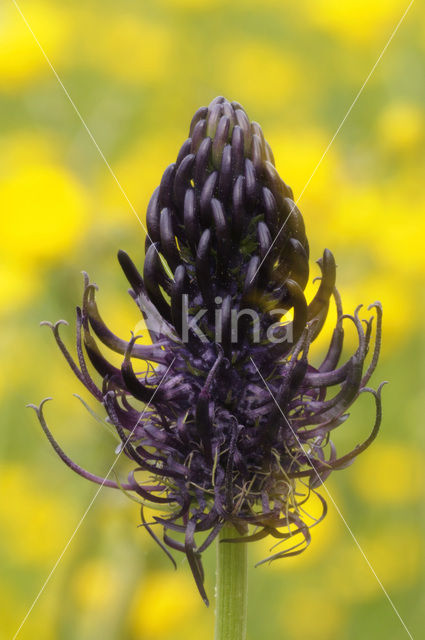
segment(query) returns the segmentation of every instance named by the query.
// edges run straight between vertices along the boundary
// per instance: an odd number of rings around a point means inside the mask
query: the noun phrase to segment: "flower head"
[[[142,275],[125,252],[119,251],[119,260],[150,333],[152,344],[140,344],[137,334],[126,341],[111,333],[101,317],[95,298],[96,287],[85,277],[83,304],[77,311],[77,362],[73,359],[59,335],[59,323],[51,326],[59,346],[78,378],[107,411],[108,419],[121,440],[121,448],[135,465],[125,485],[93,475],[72,462],[57,444],[46,424],[41,406],[37,410],[43,428],[60,457],[79,474],[95,482],[136,494],[140,500],[143,524],[169,556],[171,550],[185,552],[202,598],[206,601],[201,555],[226,523],[233,523],[240,535],[231,542],[257,540],[271,534],[282,547],[266,560],[298,554],[309,545],[311,525],[301,506],[332,471],[346,466],[375,439],[381,419],[380,387],[376,392],[367,386],[379,358],[382,313],[380,303],[373,304],[377,318],[375,343],[368,367],[365,362],[372,339],[372,319],[361,322],[358,308],[352,316],[343,315],[340,297],[335,287],[336,267],[333,255],[327,248],[318,262],[322,274],[315,297],[308,303],[303,293],[309,277],[309,250],[303,220],[290,189],[277,174],[272,152],[258,124],[250,121],[240,105],[220,97],[194,114],[188,135],[174,163],[168,166],[150,201],[146,218],[148,234]],[[373,394],[376,404],[376,420],[370,436],[352,451],[339,457],[330,438],[332,431],[345,423],[350,405],[364,390]],[[337,320],[327,355],[317,368],[309,363],[309,349],[324,325],[332,299],[336,305]],[[358,350],[341,365],[344,320],[353,322],[358,336]],[[155,503],[164,511],[153,519],[157,527],[145,521],[142,506]],[[120,369],[110,363],[98,343],[124,356]],[[102,381],[99,385],[88,370],[87,359]],[[326,512],[326,501],[320,496],[323,517]]]

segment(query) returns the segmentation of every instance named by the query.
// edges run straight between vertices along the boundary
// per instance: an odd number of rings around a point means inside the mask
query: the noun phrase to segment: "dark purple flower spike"
[[[271,535],[279,545],[290,539],[294,543],[272,554],[266,561],[301,553],[310,543],[310,529],[326,514],[326,503],[316,490],[332,471],[348,466],[376,438],[381,418],[381,387],[376,391],[367,386],[379,358],[382,312],[379,302],[370,306],[376,313],[375,339],[369,366],[364,365],[372,343],[372,319],[360,321],[358,307],[353,316],[343,314],[340,297],[335,287],[336,267],[333,255],[327,248],[318,262],[322,274],[314,299],[308,304],[303,293],[309,277],[309,249],[302,217],[290,189],[277,174],[272,153],[259,125],[250,121],[242,107],[221,97],[194,113],[189,134],[174,163],[167,168],[150,201],[146,218],[148,234],[142,275],[125,252],[119,251],[119,262],[131,286],[130,293],[145,318],[153,344],[141,345],[133,334],[127,342],[112,333],[101,318],[95,298],[96,289],[86,275],[82,308],[77,308],[77,362],[72,358],[59,334],[60,321],[51,327],[58,345],[79,380],[104,407],[127,456],[135,463],[126,484],[98,477],[80,468],[65,455],[50,433],[43,415],[43,403],[35,410],[46,434],[61,459],[84,478],[137,495],[142,503],[142,524],[171,558],[170,549],[185,553],[203,600],[208,603],[200,554],[212,543],[225,523],[233,523],[240,535],[229,543],[252,541]],[[363,392],[372,393],[376,406],[376,421],[370,436],[350,452],[338,457],[330,433],[345,422],[352,402]],[[308,362],[309,347],[323,327],[332,298],[337,306],[337,321],[327,355],[317,369]],[[343,321],[353,322],[358,336],[358,349],[341,365],[344,336]],[[322,516],[311,523],[302,506],[313,492],[322,503]],[[162,506],[163,513],[153,518],[162,531],[162,541],[143,515],[143,504]],[[123,356],[121,368],[111,365],[98,343]],[[103,382],[99,385],[89,372],[88,361]],[[292,322],[282,322],[282,316],[292,310]]]

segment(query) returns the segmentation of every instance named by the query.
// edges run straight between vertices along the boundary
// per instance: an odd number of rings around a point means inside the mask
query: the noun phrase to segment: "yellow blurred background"
[[[113,463],[115,443],[71,394],[84,394],[40,321],[67,318],[71,324],[61,332],[68,346],[74,342],[74,310],[81,297],[83,268],[100,287],[99,305],[110,326],[126,337],[139,319],[115,257],[121,247],[142,264],[145,232],[69,102],[33,37],[38,39],[142,221],[148,198],[186,137],[193,112],[219,94],[242,103],[252,120],[259,121],[273,149],[280,173],[298,197],[408,4],[399,0],[301,0],[297,3],[279,0],[156,0],[18,1],[34,37],[11,0],[0,5],[0,400],[1,404],[0,603],[0,638],[12,638],[97,490],[71,472],[56,457],[25,404],[53,396],[45,412],[58,440],[73,459],[101,476]],[[352,467],[331,477],[327,485],[414,637],[420,637],[420,614],[425,602],[423,583],[424,488],[423,431],[425,367],[424,318],[425,232],[425,8],[417,1],[412,8],[299,202],[304,216],[314,261],[327,245],[335,254],[345,310],[380,299],[384,306],[383,358],[372,383],[390,380],[384,391],[384,421],[379,439]],[[141,528],[137,506],[118,492],[102,489],[18,636],[23,639],[186,640],[212,637],[214,605],[207,611],[196,593],[186,562],[179,557],[177,573]],[[256,569],[253,564],[267,553],[269,542],[250,545],[249,639],[321,640],[404,639],[407,635],[332,504],[326,520],[312,532],[312,545],[305,554]],[[362,440],[373,420],[372,402],[362,398],[336,441],[341,450]],[[214,587],[214,550],[206,553],[207,585],[212,598]]]

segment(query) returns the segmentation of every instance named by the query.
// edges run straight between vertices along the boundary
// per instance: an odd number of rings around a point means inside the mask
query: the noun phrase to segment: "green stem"
[[[232,525],[225,525],[221,531],[217,545],[217,570],[216,593],[216,617],[215,640],[245,640],[246,636],[247,602],[247,556],[246,543],[231,543],[221,542],[222,539],[240,536]]]

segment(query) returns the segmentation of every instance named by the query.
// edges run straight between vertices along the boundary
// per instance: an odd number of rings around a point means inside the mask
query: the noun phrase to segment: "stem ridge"
[[[247,612],[247,594],[248,590],[247,579],[247,554],[246,543],[235,543],[221,542],[225,539],[240,536],[233,525],[225,525],[221,531],[217,545],[216,606],[215,640],[246,640]]]

